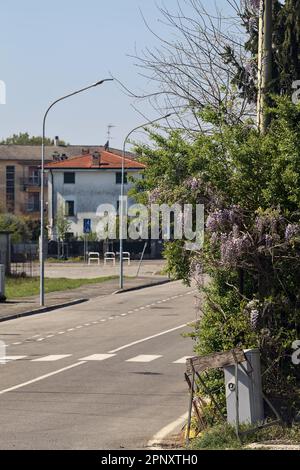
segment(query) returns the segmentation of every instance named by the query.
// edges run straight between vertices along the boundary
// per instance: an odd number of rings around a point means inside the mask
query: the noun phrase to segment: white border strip
[[[130,343],[119,348],[108,352],[111,354],[112,354],[116,353],[120,351],[136,345],[150,340],[167,334],[175,331],[181,329],[182,329],[189,325],[188,324],[185,324],[181,325],[172,329],[164,331],[155,335],[147,337],[143,339]]]
[[[148,442],[147,447],[151,450],[157,450],[161,447],[162,441],[175,431],[184,425],[188,418],[188,413],[186,413],[183,415],[175,421],[166,426],[153,436],[153,438]]]

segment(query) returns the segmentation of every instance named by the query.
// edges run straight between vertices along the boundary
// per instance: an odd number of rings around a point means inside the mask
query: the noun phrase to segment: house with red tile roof
[[[45,168],[48,175],[48,199],[49,237],[53,240],[57,240],[56,220],[58,212],[62,210],[66,218],[70,223],[70,229],[69,238],[82,236],[87,228],[92,232],[96,232],[98,220],[97,211],[100,206],[106,204],[113,205],[117,213],[119,209],[119,200],[121,192],[122,172],[122,165],[123,157],[119,154],[100,148],[92,152],[83,149],[81,155],[70,157],[54,157],[53,161],[46,164]],[[124,160],[125,176],[125,196],[133,185],[132,178],[141,178],[146,165],[126,156]],[[134,204],[134,200],[128,199],[128,206]]]

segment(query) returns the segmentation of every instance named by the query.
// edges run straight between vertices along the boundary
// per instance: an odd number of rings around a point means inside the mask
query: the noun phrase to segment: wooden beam
[[[201,373],[210,370],[214,369],[223,368],[227,366],[234,365],[236,362],[241,363],[246,361],[246,359],[243,350],[238,348],[233,350],[225,352],[215,353],[210,355],[204,356],[199,356],[187,359],[186,364],[188,374],[192,374],[194,372]]]

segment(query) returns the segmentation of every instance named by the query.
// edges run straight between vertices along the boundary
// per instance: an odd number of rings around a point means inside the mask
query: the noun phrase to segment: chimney
[[[55,148],[56,147],[60,146],[59,145],[59,136],[55,136],[54,141]]]
[[[99,152],[97,151],[96,150],[93,154],[93,166],[100,166],[101,164],[101,156]]]

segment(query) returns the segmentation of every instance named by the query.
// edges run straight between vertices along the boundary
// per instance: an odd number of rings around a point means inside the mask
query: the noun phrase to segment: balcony
[[[41,184],[41,180],[40,176],[28,176],[30,177],[21,178],[21,186],[22,186],[24,191],[25,191],[29,188],[40,188]],[[47,187],[48,185],[48,180],[45,176],[44,181],[44,186]]]

